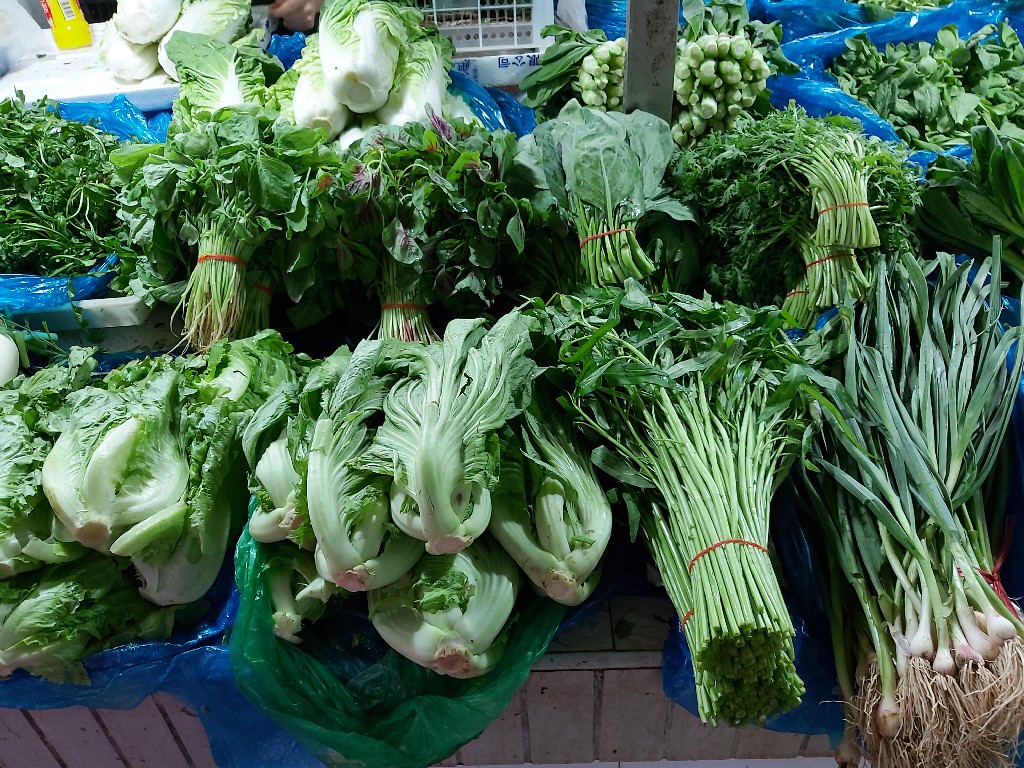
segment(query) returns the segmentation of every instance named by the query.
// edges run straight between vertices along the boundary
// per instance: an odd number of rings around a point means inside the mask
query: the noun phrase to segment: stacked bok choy
[[[825,428],[813,444],[810,459],[817,472],[804,472],[806,492],[828,548],[832,580],[830,611],[839,677],[846,704],[847,737],[836,756],[842,765],[857,765],[861,757],[856,738],[874,764],[889,766],[951,765],[996,766],[1015,745],[1024,722],[1024,615],[1001,587],[997,550],[1002,531],[1002,505],[991,491],[1006,469],[998,463],[1024,365],[1019,346],[1021,327],[1001,327],[1000,261],[997,247],[994,257],[976,263],[941,254],[932,262],[919,262],[911,253],[898,256],[888,268],[882,260],[871,300],[849,322],[849,339],[841,385],[830,395]]]
[[[532,383],[539,371],[531,358],[533,322],[514,311],[487,328],[482,320],[453,320],[439,341],[365,340],[351,352],[345,347],[309,370],[304,383],[279,390],[253,417],[244,439],[256,500],[248,532],[258,544],[274,548],[264,585],[273,604],[275,631],[281,639],[298,643],[303,620],[319,620],[329,599],[366,591],[371,621],[389,645],[418,664],[456,678],[483,675],[499,661],[508,626],[517,609],[521,566],[529,578],[558,603],[577,605],[591,593],[611,530],[611,509],[591,465],[557,411],[550,422],[544,401],[531,403]]]
[[[89,377],[97,363],[86,350],[72,350],[66,366],[51,366],[0,389],[0,586],[0,678],[22,668],[57,681],[88,682],[81,658],[113,641],[169,636],[175,624],[198,618],[241,525],[245,494],[240,447],[242,428],[272,390],[294,379],[288,346],[273,332],[249,339],[216,345],[208,356],[187,358],[158,357],[135,360],[95,380]]]

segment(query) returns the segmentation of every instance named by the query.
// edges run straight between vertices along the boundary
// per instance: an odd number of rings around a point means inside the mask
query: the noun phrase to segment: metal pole
[[[627,14],[626,37],[627,44],[623,103],[625,111],[642,110],[671,122],[676,44],[679,25],[680,0],[629,0]]]

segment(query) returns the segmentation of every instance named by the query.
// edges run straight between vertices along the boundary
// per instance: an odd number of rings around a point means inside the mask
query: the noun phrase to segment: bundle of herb
[[[730,723],[759,722],[797,704],[804,689],[793,663],[793,626],[782,599],[767,547],[770,499],[793,461],[810,420],[810,403],[817,390],[817,376],[783,332],[783,316],[774,308],[751,310],[732,304],[720,305],[674,293],[648,295],[631,279],[624,288],[589,289],[575,295],[565,295],[532,310],[548,343],[538,346],[538,363],[551,366],[547,374],[565,394],[560,401],[595,444],[593,462],[626,487],[641,491],[626,494],[632,534],[642,531],[682,622],[694,664],[702,719]]]
[[[940,30],[934,43],[925,42],[888,44],[882,52],[863,34],[846,40],[848,51],[834,61],[830,70],[844,91],[864,103],[894,125],[899,136],[911,146],[936,151],[967,142],[972,128],[986,123],[1005,135],[1024,138],[1024,48],[1017,34],[1008,23],[986,26],[967,39],[961,39],[954,24]]]
[[[1018,281],[1024,281],[1024,140],[1002,137],[988,126],[978,126],[971,133],[972,160],[968,162],[951,155],[942,155],[929,168],[916,223],[919,231],[941,249],[953,250],[977,258],[984,258],[990,253],[993,235],[1002,237],[1002,263],[1012,272]]]
[[[786,302],[786,309],[802,327],[814,321],[819,310],[841,303],[846,296],[860,297],[869,283],[858,261],[884,242],[906,232],[906,221],[918,199],[917,179],[905,162],[905,151],[861,134],[854,122],[841,118],[814,119],[793,104],[760,120],[742,120],[731,133],[713,134],[679,156],[671,174],[679,200],[693,209],[701,224],[705,287],[716,298],[756,306]]]
[[[438,338],[427,313],[433,302],[458,303],[460,313],[489,306],[501,289],[500,270],[509,258],[525,250],[525,230],[534,212],[530,203],[509,193],[506,183],[516,149],[516,137],[506,132],[491,133],[480,127],[458,122],[450,124],[434,113],[429,124],[411,123],[403,127],[381,126],[373,129],[346,156],[346,169],[352,180],[337,188],[336,205],[344,214],[340,219],[341,252],[353,278],[376,288],[382,314],[377,333],[379,338],[429,342]]]
[[[573,100],[553,119],[541,124],[532,134],[521,138],[515,160],[525,194],[532,194],[537,207],[543,211],[555,210],[560,218],[574,228],[579,240],[579,262],[563,265],[564,272],[587,285],[620,284],[628,278],[642,280],[655,272],[657,265],[639,244],[636,231],[645,218],[658,214],[678,222],[693,220],[688,209],[670,196],[662,181],[674,150],[667,122],[639,110],[628,115],[585,107]]]
[[[942,254],[933,262],[920,262],[912,255],[899,256],[890,272],[882,259],[873,297],[852,320],[841,385],[828,392],[825,429],[813,443],[809,458],[819,471],[804,473],[807,494],[828,548],[832,579],[831,616],[839,677],[846,704],[849,737],[837,756],[843,765],[858,765],[857,732],[872,764],[897,766],[952,765],[976,767],[999,765],[1004,752],[1014,748],[1024,721],[1020,703],[1024,690],[1024,616],[1001,587],[996,541],[1002,534],[1002,506],[985,491],[989,480],[1001,479],[1000,452],[1024,368],[1024,357],[1013,352],[1022,336],[1021,327],[1001,329],[1000,267],[997,244],[996,256],[977,264]]]
[[[330,281],[339,270],[336,260],[316,260],[317,276],[309,272],[321,232],[335,230],[330,189],[341,169],[337,155],[323,143],[321,132],[294,126],[270,110],[243,107],[215,112],[211,120],[174,134],[164,145],[128,145],[111,156],[125,182],[119,215],[126,221],[132,241],[142,250],[136,273],[140,291],[162,284],[161,297],[175,296],[166,285],[186,279],[179,292],[179,308],[184,310],[185,337],[196,349],[205,350],[220,339],[244,337],[267,325],[266,302],[256,296],[285,286],[292,301],[302,300],[305,290],[320,280]],[[269,285],[252,282],[246,276],[251,268],[260,268],[278,278]],[[254,298],[258,303],[256,308],[246,306]]]
[[[121,144],[118,139],[91,126],[62,119],[53,106],[44,100],[29,108],[20,94],[17,98],[0,101],[0,273],[22,273],[44,275],[83,275],[109,254],[123,254],[122,224],[118,221],[114,169],[107,156]]]

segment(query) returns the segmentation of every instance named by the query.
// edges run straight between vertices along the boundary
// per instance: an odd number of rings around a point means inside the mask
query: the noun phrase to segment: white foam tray
[[[44,326],[47,330],[55,332],[80,330],[84,326],[91,329],[120,328],[143,325],[152,313],[152,307],[148,306],[138,297],[112,297],[97,299],[88,299],[75,302],[74,307],[70,304],[50,309],[24,312],[15,315],[13,319],[33,330],[43,330]],[[75,306],[78,311],[76,316]]]
[[[16,69],[0,79],[0,98],[13,97],[16,91],[22,91],[27,101],[34,102],[46,97],[51,100],[74,102],[107,102],[122,93],[144,112],[170,108],[178,89],[177,83],[170,80],[162,71],[139,83],[128,83],[117,80],[99,63],[98,44],[106,24],[91,25],[93,44],[86,48],[63,51],[56,48],[49,34],[45,35],[46,46],[38,51],[35,59],[24,59]]]

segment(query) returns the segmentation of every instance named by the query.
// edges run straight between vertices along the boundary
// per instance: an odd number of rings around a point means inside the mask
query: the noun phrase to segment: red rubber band
[[[791,296],[802,294],[806,294],[809,292],[806,290],[793,290],[786,294],[786,298],[793,297]]]
[[[683,617],[680,623],[680,632],[683,633],[685,632],[685,627],[687,623],[694,614],[694,610],[690,609]]]
[[[753,547],[767,554],[770,554],[767,548],[755,542],[739,539],[728,539],[716,543],[697,553],[692,559],[688,567],[688,572],[692,573],[693,568],[700,558],[720,547],[731,544],[735,544],[749,546]]]
[[[870,203],[866,202],[854,202],[850,203],[838,204],[819,211],[818,214],[820,216],[828,212],[843,208],[854,207],[870,207]]]
[[[809,269],[813,266],[835,259],[848,257],[856,260],[857,257],[855,253],[849,252],[851,253],[841,253],[831,254],[828,256],[814,260],[806,265],[806,269]]]
[[[273,296],[273,291],[267,286],[259,283],[255,283],[251,286],[256,290],[263,292],[269,296]]]
[[[999,573],[1008,555],[1013,531],[1013,518],[1008,517],[1005,525],[1003,545],[994,565],[993,571],[989,572],[979,569],[979,573],[982,577],[992,588],[996,595],[1010,611],[1016,614],[1017,610],[1013,603],[1012,599],[1007,592],[1001,580]]]
[[[207,254],[200,256],[197,260],[197,264],[207,261],[222,261],[237,264],[244,267],[248,267],[248,262],[244,259],[238,257],[222,254]]]
[[[381,307],[381,312],[391,309],[408,309],[427,310],[429,307],[425,305],[400,303],[393,304],[386,304]]]
[[[593,240],[620,233],[627,232],[633,232],[633,228],[619,228],[596,234],[587,237],[580,242],[580,248],[582,249],[585,244]]]

